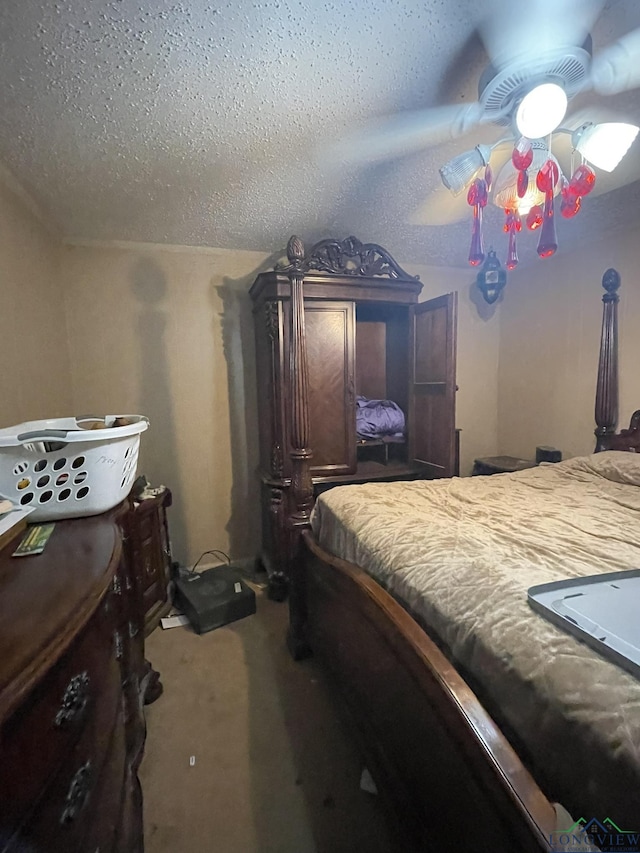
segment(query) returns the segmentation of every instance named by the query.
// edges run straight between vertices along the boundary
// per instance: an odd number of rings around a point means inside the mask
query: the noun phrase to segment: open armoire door
[[[457,473],[455,415],[456,369],[457,292],[452,292],[411,307],[411,383],[409,403],[409,456],[415,466],[424,469],[424,477],[431,478],[450,477]]]
[[[318,493],[337,485],[452,476],[455,472],[455,346],[456,294],[418,303],[423,284],[403,270],[384,249],[374,244],[362,244],[354,238],[321,241],[307,254],[300,238],[291,238],[287,251],[290,262],[258,276],[251,288],[256,337],[263,544],[261,558],[269,577],[269,591],[273,598],[284,598],[302,529],[307,526],[314,499]],[[403,428],[379,436],[363,435],[357,424],[356,411],[363,401],[393,403],[404,415]]]

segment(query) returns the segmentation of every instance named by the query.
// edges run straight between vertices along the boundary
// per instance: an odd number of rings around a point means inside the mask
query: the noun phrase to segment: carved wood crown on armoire
[[[275,598],[285,597],[290,569],[295,560],[300,530],[307,526],[315,494],[339,484],[453,476],[457,464],[455,418],[456,293],[418,303],[423,284],[403,270],[385,249],[375,244],[363,244],[355,238],[319,241],[308,254],[301,239],[293,236],[287,246],[288,261],[258,275],[250,290],[255,320],[260,441],[260,467],[263,536],[262,560],[268,573],[270,594]],[[356,432],[356,407],[364,400],[394,401],[406,417],[403,434],[364,438]]]

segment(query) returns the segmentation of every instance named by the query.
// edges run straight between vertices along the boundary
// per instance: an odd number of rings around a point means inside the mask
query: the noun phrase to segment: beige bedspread
[[[611,819],[623,829],[640,830],[640,681],[543,618],[528,606],[526,593],[529,586],[568,578],[640,567],[640,454],[608,452],[514,473],[472,478],[345,486],[322,493],[313,511],[312,525],[321,547],[366,569],[435,634],[524,759],[549,798],[563,803],[575,817]]]

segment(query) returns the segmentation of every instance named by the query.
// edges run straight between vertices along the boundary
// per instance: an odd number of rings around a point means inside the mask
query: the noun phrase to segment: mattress
[[[611,451],[512,473],[483,477],[342,486],[320,494],[312,515],[312,526],[319,544],[328,552],[359,565],[379,582],[424,626],[451,658],[530,769],[548,798],[562,803],[575,817],[611,819],[623,829],[640,830],[640,681],[533,611],[526,601],[529,586],[576,577],[640,567],[640,455]]]

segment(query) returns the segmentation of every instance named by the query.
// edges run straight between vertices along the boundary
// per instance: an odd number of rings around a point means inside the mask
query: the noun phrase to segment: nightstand
[[[472,476],[485,475],[489,475],[501,473],[508,473],[527,469],[537,466],[535,460],[522,459],[510,456],[494,456],[496,457],[475,458],[472,472]]]

